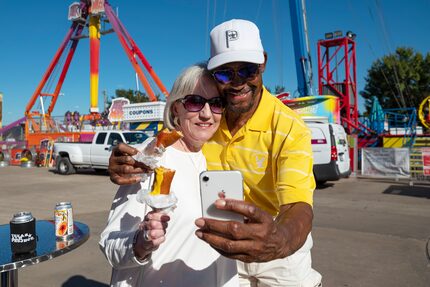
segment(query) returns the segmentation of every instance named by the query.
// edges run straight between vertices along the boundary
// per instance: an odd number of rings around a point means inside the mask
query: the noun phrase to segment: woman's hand
[[[145,217],[144,221],[140,224],[135,243],[133,247],[134,253],[137,258],[141,260],[145,259],[146,257],[154,251],[165,241],[165,237],[166,231],[170,218],[167,214],[158,212],[150,211]]]

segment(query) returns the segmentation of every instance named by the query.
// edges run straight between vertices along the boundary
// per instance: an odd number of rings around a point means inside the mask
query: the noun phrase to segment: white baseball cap
[[[211,58],[209,59],[207,68],[211,70],[227,63],[234,62],[247,62],[259,64],[264,63],[264,51],[261,40],[258,27],[253,23],[249,21],[240,19],[232,19],[213,28],[210,34],[211,46]]]

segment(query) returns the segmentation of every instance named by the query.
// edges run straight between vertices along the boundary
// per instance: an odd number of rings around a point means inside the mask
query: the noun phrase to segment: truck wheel
[[[59,174],[66,175],[73,174],[77,171],[76,170],[71,163],[68,157],[60,157],[57,163],[57,171]]]

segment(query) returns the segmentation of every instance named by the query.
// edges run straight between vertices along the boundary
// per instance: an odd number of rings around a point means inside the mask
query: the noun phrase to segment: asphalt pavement
[[[430,183],[416,183],[411,187],[407,181],[384,180],[352,177],[335,182],[330,182],[317,188],[314,198],[314,211],[315,215],[313,231],[314,245],[312,253],[314,268],[323,275],[323,286],[389,286],[394,287],[399,286],[430,287],[430,264],[426,245],[430,236]],[[90,228],[91,232],[89,240],[77,249],[54,259],[20,269],[19,273],[19,287],[58,286],[66,287],[75,286],[83,287],[90,286],[95,287],[108,286],[110,279],[110,267],[98,247],[99,234],[104,227],[113,197],[117,187],[111,183],[107,175],[99,175],[90,170],[84,170],[75,175],[63,176],[45,168],[0,167],[0,224],[8,224],[13,214],[19,211],[30,211],[38,219],[52,219],[55,203],[62,201],[71,201],[74,209],[74,219],[86,223]]]

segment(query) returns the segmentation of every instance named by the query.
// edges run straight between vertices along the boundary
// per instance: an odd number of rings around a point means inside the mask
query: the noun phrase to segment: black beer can
[[[10,223],[10,233],[11,249],[13,254],[17,254],[30,253],[36,251],[36,230],[35,219],[30,212],[21,212],[14,214]]]

